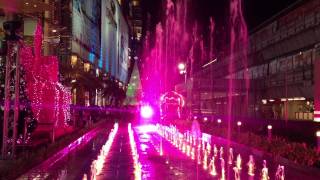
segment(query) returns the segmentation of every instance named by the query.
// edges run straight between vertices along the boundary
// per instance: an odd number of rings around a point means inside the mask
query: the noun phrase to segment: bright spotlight
[[[152,117],[154,112],[153,111],[152,107],[148,105],[145,105],[141,107],[141,109],[140,113],[141,117],[146,118],[144,119],[148,119]]]
[[[179,63],[178,65],[178,69],[181,71],[185,70],[185,64],[183,63]]]

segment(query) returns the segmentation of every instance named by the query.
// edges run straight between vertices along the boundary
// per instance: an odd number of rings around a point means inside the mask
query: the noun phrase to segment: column
[[[315,46],[314,53],[314,57],[313,61],[314,65],[314,70],[313,74],[314,82],[314,90],[313,88],[314,94],[314,121],[320,122],[320,44],[319,44]]]

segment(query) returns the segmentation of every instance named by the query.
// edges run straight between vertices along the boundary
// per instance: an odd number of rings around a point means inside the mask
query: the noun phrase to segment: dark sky
[[[244,14],[250,31],[255,27],[274,15],[287,7],[298,0],[243,0],[244,6]],[[192,7],[190,15],[196,19],[202,24],[207,24],[209,16],[214,16],[217,22],[222,25],[226,22],[229,9],[229,0],[192,0]],[[151,29],[161,18],[161,14],[163,11],[161,6],[164,4],[165,0],[142,0],[142,6],[144,14],[144,17],[146,17],[147,12],[151,15],[149,22]]]
[[[244,0],[244,10],[247,22],[249,29],[251,29],[255,27],[260,24],[274,15],[292,4],[298,0]]]

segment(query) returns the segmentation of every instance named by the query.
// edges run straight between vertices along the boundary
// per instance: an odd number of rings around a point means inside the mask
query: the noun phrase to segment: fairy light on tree
[[[36,120],[39,122],[52,123],[55,129],[62,133],[61,134],[66,132],[68,125],[68,121],[70,118],[70,114],[71,94],[68,89],[58,82],[58,61],[57,57],[53,56],[42,56],[41,51],[43,36],[42,27],[39,22],[36,27],[34,41],[34,54],[32,47],[25,45],[22,46],[20,52],[21,64],[25,70],[27,95],[31,102],[31,108]]]

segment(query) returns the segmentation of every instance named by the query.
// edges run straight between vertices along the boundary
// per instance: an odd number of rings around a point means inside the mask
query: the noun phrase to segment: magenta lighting
[[[185,64],[184,63],[180,63],[178,64],[178,68],[180,71],[184,71],[185,69]]]
[[[140,114],[141,116],[142,117],[146,119],[148,119],[152,117],[154,113],[152,107],[148,105],[143,105],[141,108]]]

